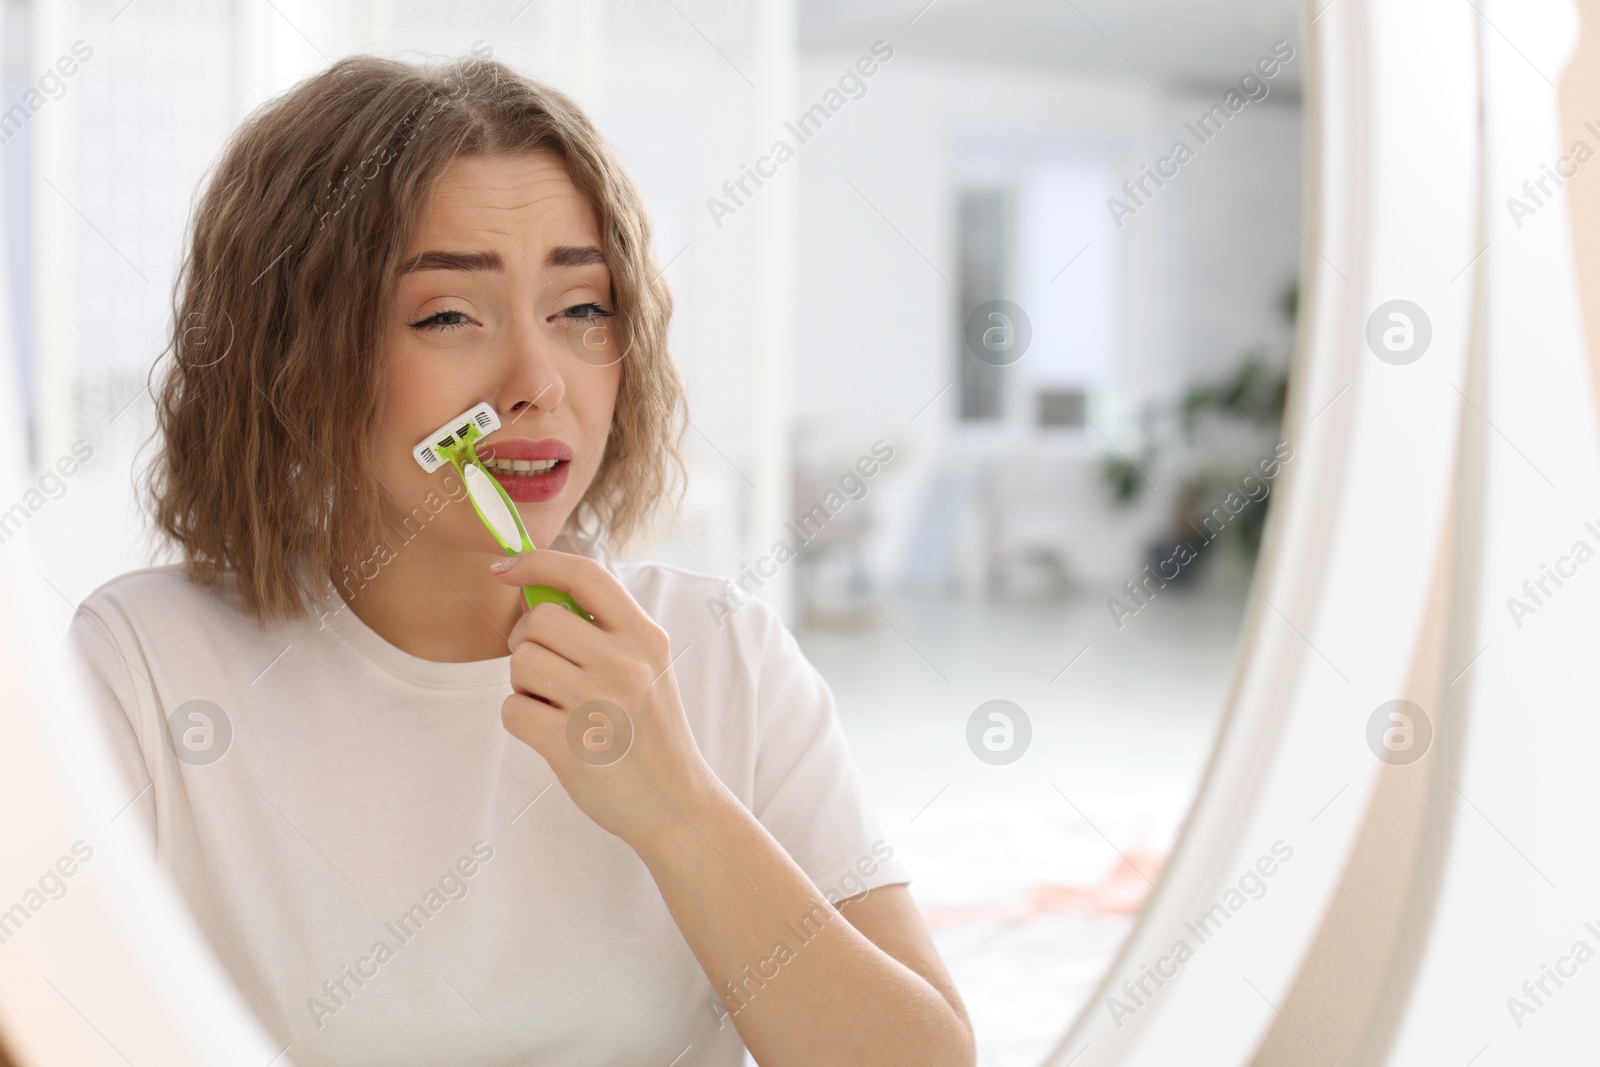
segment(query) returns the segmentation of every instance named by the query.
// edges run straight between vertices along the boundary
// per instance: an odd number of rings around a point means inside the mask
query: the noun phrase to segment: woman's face
[[[464,498],[458,477],[449,463],[429,475],[416,463],[411,450],[427,435],[481,401],[493,405],[502,427],[478,443],[478,452],[511,496],[535,545],[547,548],[594,479],[606,444],[621,373],[610,316],[616,311],[594,210],[572,182],[562,160],[550,152],[457,160],[447,169],[414,226],[395,287],[384,345],[386,384],[377,438],[378,476],[394,518],[444,547],[504,555]],[[432,510],[423,503],[431,490],[438,493]]]

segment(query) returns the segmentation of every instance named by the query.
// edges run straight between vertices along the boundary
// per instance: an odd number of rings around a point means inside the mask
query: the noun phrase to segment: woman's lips
[[[553,438],[534,440],[522,438],[508,438],[481,445],[476,449],[479,457],[485,461],[493,459],[520,460],[572,460],[573,450],[561,440]]]
[[[502,486],[513,501],[531,503],[547,501],[558,495],[565,486],[573,453],[570,447],[558,439],[553,438],[536,441],[518,438],[497,441],[478,450],[479,458],[487,464],[492,460],[557,461],[553,467],[543,473],[529,474],[503,471],[490,466],[490,472]]]
[[[567,480],[570,461],[562,460],[546,472],[539,474],[506,473],[490,468],[490,473],[502,486],[513,501],[535,503],[550,500],[561,492]]]

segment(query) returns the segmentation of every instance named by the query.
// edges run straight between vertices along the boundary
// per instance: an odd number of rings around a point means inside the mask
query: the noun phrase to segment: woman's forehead
[[[475,157],[456,161],[441,175],[420,213],[407,254],[408,263],[423,252],[447,245],[476,248],[498,248],[509,242],[526,252],[530,246],[543,256],[546,249],[558,246],[598,246],[599,229],[593,208],[582,192],[573,184],[560,158],[546,152],[510,157]]]

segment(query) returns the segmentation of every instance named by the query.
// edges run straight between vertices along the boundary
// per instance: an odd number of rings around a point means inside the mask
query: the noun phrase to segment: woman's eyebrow
[[[432,270],[484,271],[504,271],[504,262],[497,252],[491,251],[465,252],[451,252],[434,250],[421,253],[402,265],[398,273],[402,274],[415,271]]]
[[[432,250],[421,253],[402,265],[399,274],[429,270],[487,271],[504,271],[504,260],[496,251],[456,252]],[[557,246],[552,248],[545,259],[548,267],[571,267],[606,263],[601,248],[590,246]]]
[[[572,267],[606,263],[602,249],[595,246],[588,246],[557,246],[551,249],[546,259],[546,265],[552,267]]]

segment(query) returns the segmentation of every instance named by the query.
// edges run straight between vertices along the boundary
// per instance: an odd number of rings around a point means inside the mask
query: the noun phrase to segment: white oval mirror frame
[[[1323,2],[1309,11],[1307,293],[1284,433],[1298,451],[1268,533],[1224,723],[1203,785],[1164,878],[1095,997],[1051,1058],[1050,1065],[1187,1063],[1200,1047],[1209,1063],[1496,1063],[1559,1061],[1594,1042],[1598,1022],[1575,995],[1534,1028],[1511,1003],[1544,964],[1589,937],[1600,859],[1570,843],[1596,839],[1600,797],[1579,753],[1596,751],[1596,719],[1580,712],[1582,650],[1600,632],[1600,588],[1573,585],[1537,635],[1507,608],[1544,561],[1582,537],[1600,510],[1594,407],[1564,202],[1554,198],[1537,228],[1509,204],[1563,152],[1556,83],[1578,37],[1570,3]],[[1367,745],[1366,725],[1387,701],[1411,700],[1431,714],[1432,749],[1413,763],[1385,762]],[[1370,321],[1397,299],[1425,308],[1432,339],[1423,356],[1399,363],[1369,343]],[[1259,897],[1229,908],[1228,889],[1280,841],[1294,852]],[[1142,977],[1183,939],[1194,951],[1160,986]]]

